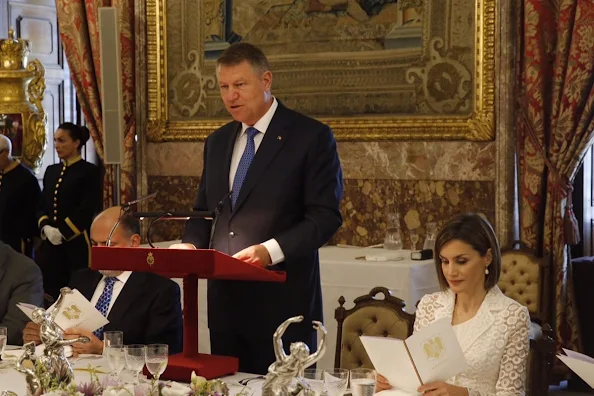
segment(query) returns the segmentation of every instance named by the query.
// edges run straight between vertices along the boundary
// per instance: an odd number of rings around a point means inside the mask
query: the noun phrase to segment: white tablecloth
[[[11,391],[15,393],[19,396],[26,396],[26,384],[25,375],[16,371],[7,361],[0,364],[0,392],[5,391]],[[89,364],[96,369],[105,372],[109,372],[109,366],[105,360],[100,357],[96,358],[71,359],[71,364],[74,370],[76,384],[88,383],[90,380],[90,375],[88,371],[81,371],[81,369],[86,369]],[[259,377],[254,374],[238,373],[220,378],[226,382],[230,389],[230,395],[234,395],[243,389],[237,381],[247,378],[254,378]],[[260,396],[263,379],[258,379],[248,382],[248,387],[253,390],[253,396]],[[127,382],[133,380],[133,373],[124,370],[119,378]],[[99,380],[102,381],[107,374],[98,374]],[[189,383],[190,379],[189,377],[186,383]]]
[[[324,322],[328,332],[328,347],[324,357],[318,362],[318,367],[326,369],[333,368],[336,342],[337,325],[334,316],[335,309],[339,306],[338,300],[341,295],[345,297],[347,309],[352,308],[354,299],[369,292],[373,287],[384,286],[391,290],[393,295],[404,300],[406,304],[406,312],[414,313],[416,303],[426,294],[440,290],[433,260],[415,261],[410,259],[410,251],[394,251],[379,249],[342,247],[328,246],[320,249],[320,263]],[[199,280],[199,349],[201,353],[210,353],[209,334],[207,320],[207,280]],[[355,259],[368,255],[383,255],[384,253],[391,256],[396,254],[407,257],[403,260],[397,261],[375,262]],[[155,246],[166,247],[178,241],[161,242]],[[173,279],[178,282],[182,288],[182,279]]]

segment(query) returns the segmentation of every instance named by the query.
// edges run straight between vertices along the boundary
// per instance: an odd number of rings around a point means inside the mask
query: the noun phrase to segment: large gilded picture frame
[[[343,0],[243,0],[234,2],[230,0],[187,1],[183,0],[147,0],[148,140],[154,142],[203,140],[218,127],[231,120],[220,100],[215,71],[216,56],[230,43],[240,41],[252,42],[262,48],[269,58],[273,74],[273,94],[288,106],[329,124],[338,140],[364,141],[377,140],[493,140],[495,132],[495,44],[496,0]]]

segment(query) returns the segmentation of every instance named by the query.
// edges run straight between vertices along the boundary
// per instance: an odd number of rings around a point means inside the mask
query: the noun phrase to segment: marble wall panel
[[[396,211],[401,214],[401,226],[405,248],[410,246],[408,228],[418,228],[421,237],[417,247],[421,248],[424,238],[425,224],[430,221],[436,221],[440,226],[455,214],[468,211],[483,212],[493,223],[495,216],[495,187],[493,182],[485,181],[439,181],[417,180],[362,179],[344,179],[344,197],[341,203],[341,212],[343,216],[343,225],[330,243],[340,243],[361,246],[367,246],[382,242],[386,226],[385,221],[387,211]],[[159,191],[158,197],[150,203],[150,210],[158,211],[187,210],[191,209],[200,178],[193,176],[148,176],[148,191]],[[183,231],[183,223],[169,221],[155,226],[152,231],[154,241],[166,240],[179,238]]]

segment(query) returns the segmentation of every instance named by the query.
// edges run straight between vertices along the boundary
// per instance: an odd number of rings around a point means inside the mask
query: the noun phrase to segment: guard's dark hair
[[[67,131],[69,135],[72,140],[79,140],[80,144],[78,148],[79,152],[86,143],[90,137],[90,133],[89,129],[85,126],[79,126],[70,122],[66,122],[59,125],[58,129],[61,129]]]

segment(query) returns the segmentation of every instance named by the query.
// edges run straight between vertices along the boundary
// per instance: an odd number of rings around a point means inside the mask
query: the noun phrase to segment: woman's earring
[[[489,270],[487,266],[485,269],[485,274],[488,275],[489,274]]]

